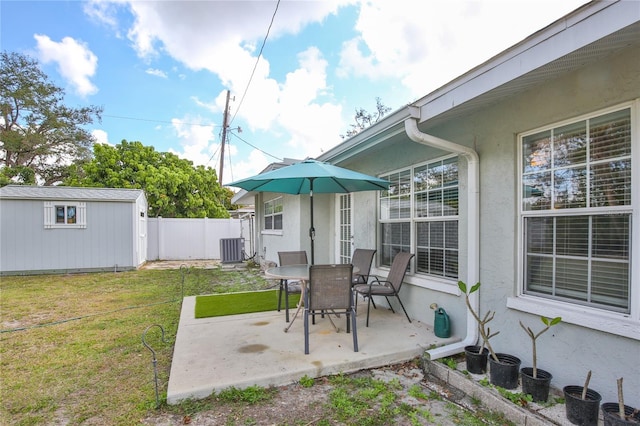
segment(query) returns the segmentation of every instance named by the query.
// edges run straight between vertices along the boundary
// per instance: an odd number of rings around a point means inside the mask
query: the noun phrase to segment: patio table
[[[309,265],[305,264],[298,265],[288,265],[270,268],[265,271],[265,276],[269,278],[292,280],[299,280],[301,284],[301,289],[302,293],[295,312],[289,324],[285,327],[284,331],[286,332],[290,329],[303,305],[307,284],[309,277]],[[354,275],[359,272],[358,268],[354,266],[353,270]]]
[[[303,304],[304,296],[307,283],[309,276],[309,265],[305,264],[301,264],[297,265],[288,265],[270,268],[265,271],[265,276],[269,278],[292,280],[300,280],[302,293],[295,312],[289,324],[285,327],[284,331],[287,332],[295,320]]]

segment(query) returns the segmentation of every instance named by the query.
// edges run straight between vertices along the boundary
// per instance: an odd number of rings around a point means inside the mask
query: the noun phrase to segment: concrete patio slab
[[[167,403],[174,404],[186,399],[206,398],[210,394],[233,386],[240,389],[255,385],[262,386],[281,386],[295,382],[305,375],[312,378],[342,373],[347,373],[406,361],[421,356],[428,347],[455,342],[455,338],[445,339],[436,337],[430,327],[417,321],[409,323],[402,313],[394,313],[384,308],[372,309],[369,327],[365,327],[366,305],[360,307],[357,320],[359,352],[353,352],[352,335],[345,332],[347,320],[343,317],[334,320],[340,331],[336,333],[328,318],[317,317],[315,325],[310,325],[310,354],[304,355],[303,317],[299,316],[288,332],[284,332],[285,325],[284,313],[276,311],[199,319],[194,318],[195,297],[186,297],[183,301],[180,320],[175,343],[167,393]]]

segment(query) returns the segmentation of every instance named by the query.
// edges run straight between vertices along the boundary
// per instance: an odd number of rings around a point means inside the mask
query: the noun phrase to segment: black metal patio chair
[[[368,283],[369,276],[374,256],[377,250],[373,249],[361,249],[359,248],[354,250],[351,260],[352,265],[359,271],[353,277],[353,285],[360,284],[364,284]]]
[[[392,311],[396,313],[389,301],[389,297],[396,297],[408,320],[411,324],[411,321],[401,300],[399,294],[409,263],[415,254],[404,252],[400,252],[395,256],[386,280],[381,280],[377,277],[373,277],[368,284],[356,284],[353,288],[354,292],[362,295],[368,299],[366,327],[369,323],[370,306],[373,302],[374,308],[376,308],[375,304],[372,300],[373,296],[384,296]],[[355,302],[357,305],[357,296]]]

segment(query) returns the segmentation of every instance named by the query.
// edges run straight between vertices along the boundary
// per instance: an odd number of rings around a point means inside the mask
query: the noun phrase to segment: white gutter
[[[468,223],[467,244],[467,277],[466,281],[469,286],[473,285],[479,281],[479,158],[477,152],[471,148],[464,146],[421,132],[418,127],[420,116],[420,107],[410,105],[408,108],[411,116],[404,121],[406,134],[413,141],[425,145],[458,154],[466,159],[468,167],[467,174],[467,203],[468,207],[467,218]],[[465,346],[475,345],[478,339],[478,333],[476,321],[467,308],[466,337],[461,341],[426,351],[426,358],[431,359],[436,359],[457,354],[464,351]],[[470,295],[470,303],[475,311],[479,312],[479,291]]]

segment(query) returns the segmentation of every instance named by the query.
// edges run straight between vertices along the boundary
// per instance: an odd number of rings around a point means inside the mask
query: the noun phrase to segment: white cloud
[[[285,34],[294,34],[310,23],[318,23],[350,1],[282,2],[270,30],[267,51],[256,64],[256,59],[275,10],[275,2],[208,2],[190,2],[188,8],[179,2],[134,2],[128,3],[136,21],[127,34],[141,57],[150,58],[164,52],[194,70],[204,69],[216,74],[224,86],[229,88],[236,99],[230,103],[230,120],[236,116],[246,121],[250,130],[269,130],[275,132],[291,132],[290,146],[298,148],[296,156],[307,156],[306,149],[318,153],[320,149],[335,145],[342,126],[339,106],[317,101],[327,93],[326,71],[327,63],[318,50],[311,48],[299,55],[299,68],[288,73],[285,82],[279,82],[270,75],[269,44]],[[224,110],[226,91],[221,91],[215,101],[217,111]],[[214,111],[209,103],[196,99],[199,105]],[[322,124],[313,123],[315,113]]]
[[[113,144],[109,143],[108,136],[107,132],[103,130],[99,129],[95,129],[91,131],[92,136],[95,138],[95,142],[97,143],[104,144],[108,144],[113,146]]]
[[[243,161],[234,161],[231,167],[224,167],[223,172],[223,183],[227,184],[230,182],[238,180],[258,174],[274,161],[258,150],[252,150],[249,154],[247,159]],[[231,153],[232,158],[236,155],[233,149]],[[237,190],[237,187],[232,189]]]
[[[487,60],[565,14],[587,2],[587,0],[567,0],[561,4],[556,2],[550,7],[552,0],[489,1],[426,1],[421,4],[421,13],[411,13],[416,3],[411,0],[399,0],[392,2],[381,0],[362,1],[356,26],[359,36],[344,42],[338,73],[340,77],[362,77],[374,80],[384,78],[399,80],[411,91],[414,97],[422,96]],[[525,15],[527,19],[515,19]]]
[[[113,8],[106,7],[102,1],[92,0],[94,17],[116,28],[115,12],[126,7],[131,14],[134,23],[124,29],[138,56],[147,61],[169,57],[180,64],[154,65],[163,69],[172,69],[172,75],[183,76],[184,67],[196,71],[206,70],[220,80],[211,86],[217,92],[189,92],[193,104],[206,111],[203,116],[224,112],[227,88],[233,96],[228,109],[231,128],[239,123],[261,141],[247,140],[274,154],[295,158],[314,157],[341,142],[339,134],[344,134],[349,122],[344,113],[360,106],[365,92],[369,102],[379,95],[384,104],[394,108],[426,94],[479,64],[588,0],[563,0],[562,6],[543,7],[555,0],[489,0],[477,1],[455,0],[425,0],[417,8],[414,0],[378,0],[284,1],[278,4],[278,11],[271,27],[276,2],[258,1],[115,1]],[[174,127],[181,142],[180,155],[200,164],[212,165],[211,159],[219,145],[212,143],[220,130],[205,130],[175,122]],[[338,39],[336,34],[327,34],[322,40],[310,39],[301,30],[309,28],[314,31],[345,5],[356,5],[347,16],[358,16],[355,25],[346,18],[340,22],[354,27],[343,29],[356,35],[349,40]],[[233,165],[235,179],[259,172],[271,159],[255,150],[249,159]],[[296,50],[283,50],[278,41],[287,37],[296,37]],[[256,62],[267,28],[270,34],[262,57]],[[247,151],[244,146],[230,144],[228,152]],[[167,75],[155,68],[148,68],[147,73],[162,76]],[[338,84],[344,86],[343,93],[333,93]],[[331,80],[337,75],[345,81]],[[281,69],[286,63],[291,69]]]
[[[199,117],[185,117],[181,119],[172,119],[172,125],[180,142],[181,152],[171,149],[169,151],[181,157],[192,161],[196,165],[208,165],[210,159],[216,149],[216,145],[210,143],[214,141],[214,126],[210,125],[199,125],[193,124],[204,121]]]
[[[168,78],[167,74],[163,71],[158,69],[148,68],[145,72],[150,75],[151,75],[163,78]]]
[[[61,75],[78,95],[83,96],[93,95],[98,92],[98,88],[92,83],[90,79],[96,72],[98,59],[88,47],[85,43],[80,42],[70,37],[65,37],[58,43],[51,40],[48,36],[36,34],[34,37],[37,42],[37,48],[40,61],[44,63],[55,62],[57,65],[58,71]]]
[[[95,21],[115,30],[118,37],[122,37],[120,33],[119,33],[117,17],[116,16],[118,5],[124,3],[121,1],[112,1],[91,0],[83,2],[83,10],[85,14]]]
[[[288,143],[290,147],[299,148],[295,152],[301,153],[297,157],[317,156],[324,150],[334,146],[340,142],[339,136],[342,123],[341,118],[342,108],[338,105],[327,102],[319,104],[318,99],[324,96],[327,90],[326,74],[327,62],[316,48],[310,48],[298,55],[299,63],[299,68],[287,75],[281,91],[280,99],[281,109],[278,118],[278,123],[292,136]]]
[[[191,99],[196,105],[214,113],[218,113],[222,110],[223,112],[224,106],[226,101],[222,101],[221,108],[216,101],[212,102],[208,102],[200,100],[197,96],[192,96]],[[220,96],[225,96],[225,100],[227,95],[223,95],[221,92]]]

